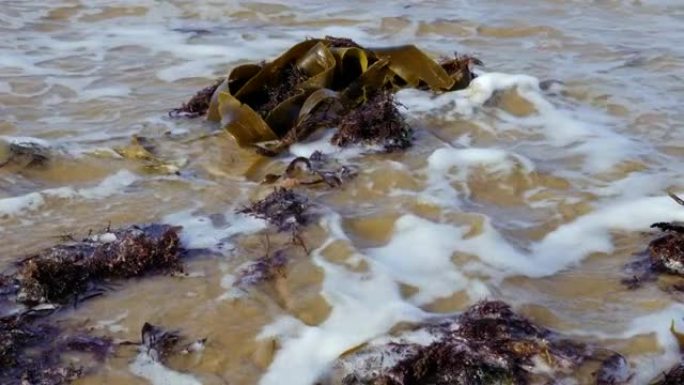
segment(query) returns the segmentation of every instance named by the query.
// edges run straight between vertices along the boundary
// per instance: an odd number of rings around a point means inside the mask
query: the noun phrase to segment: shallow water
[[[460,310],[482,298],[502,298],[540,324],[605,345],[626,355],[637,374],[633,384],[641,384],[677,360],[677,347],[668,330],[671,320],[684,325],[684,307],[654,284],[629,292],[620,283],[624,267],[650,240],[645,232],[653,221],[684,220],[684,211],[665,196],[665,191],[683,192],[684,100],[684,5],[679,1],[518,1],[280,2],[147,0],[127,1],[5,0],[0,11],[0,136],[38,138],[50,144],[56,159],[43,169],[0,169],[0,262],[4,267],[17,258],[55,243],[60,236],[127,224],[160,221],[183,225],[185,245],[213,249],[188,261],[189,277],[157,277],[131,282],[62,316],[65,322],[88,327],[116,338],[135,340],[145,320],[209,341],[202,355],[173,359],[171,367],[188,375],[163,373],[147,366],[134,350],[122,352],[83,384],[274,384],[311,385],[338,355],[387,332],[398,323]],[[238,268],[287,242],[287,236],[263,236],[264,223],[234,214],[235,209],[270,191],[257,183],[265,173],[282,169],[289,158],[264,161],[236,145],[205,121],[168,119],[166,112],[235,64],[272,57],[303,37],[348,36],[367,46],[413,43],[437,56],[460,52],[476,55],[487,64],[469,90],[436,97],[416,91],[401,91],[399,98],[416,133],[415,146],[405,153],[387,155],[350,151],[333,154],[360,168],[359,177],[338,190],[310,190],[323,219],[303,233],[311,254],[291,248],[286,277],[243,292],[231,286]],[[143,173],[138,163],[118,158],[110,149],[126,144],[134,133],[155,139],[162,155],[183,165],[179,176]],[[308,154],[321,143],[292,148],[292,154]]]

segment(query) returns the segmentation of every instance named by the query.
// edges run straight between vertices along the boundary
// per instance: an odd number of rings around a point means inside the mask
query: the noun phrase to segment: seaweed
[[[362,143],[381,146],[388,152],[403,150],[411,146],[413,131],[399,112],[398,105],[389,91],[383,91],[377,93],[366,102],[351,111],[342,118],[337,131],[331,139],[331,143],[343,147],[355,144]]]
[[[629,365],[626,360],[621,354],[613,353],[602,361],[599,370],[595,373],[596,379],[596,385],[626,385],[635,375],[629,371]]]
[[[324,37],[325,41],[329,42],[332,47],[341,48],[364,48],[360,46],[360,45],[350,38],[338,37],[328,35]]]
[[[204,115],[209,108],[212,96],[216,90],[223,81],[223,79],[218,79],[211,85],[204,88],[199,91],[180,107],[172,109],[168,113],[170,117],[179,118],[181,117],[194,118]]]
[[[470,56],[457,56],[438,63],[413,45],[390,47],[366,48],[347,38],[326,36],[322,39],[308,39],[296,44],[272,61],[238,66],[219,82],[201,91],[181,108],[171,111],[176,114],[183,112],[195,117],[205,112],[207,120],[218,122],[232,135],[240,146],[254,146],[262,155],[274,155],[286,149],[290,144],[303,139],[316,130],[334,127],[342,123],[334,142],[343,145],[365,142],[381,143],[388,151],[408,148],[411,139],[410,130],[397,111],[396,106],[388,95],[400,89],[409,87],[425,89],[437,92],[447,92],[465,88],[474,77],[471,67],[482,62]],[[360,127],[359,122],[372,121],[373,127],[367,130]],[[384,118],[390,121],[382,127],[379,121]],[[207,96],[212,89],[213,95]]]
[[[154,143],[151,139],[145,137],[133,135],[128,145],[124,146],[116,147],[113,150],[122,157],[126,159],[141,161],[143,162],[142,170],[148,172],[154,173],[179,174],[180,162],[173,162],[163,159],[156,154],[156,147]]]
[[[292,160],[288,165],[284,173],[280,174],[269,174],[265,175],[262,184],[269,184],[275,183],[280,179],[280,186],[287,188],[301,185],[310,186],[323,184],[333,188],[341,186],[343,183],[353,178],[357,175],[357,171],[353,168],[348,166],[341,166],[334,168],[328,168],[329,158],[320,152],[316,151],[309,157],[298,157]]]
[[[284,250],[278,250],[272,255],[266,255],[244,266],[236,272],[237,278],[233,285],[235,287],[244,288],[257,285],[263,282],[271,281],[277,277],[284,276],[288,260]]]
[[[597,360],[597,354],[591,346],[575,341],[564,339],[556,333],[535,324],[514,312],[509,305],[499,301],[484,301],[473,306],[459,316],[446,318],[438,323],[428,323],[419,326],[418,330],[429,333],[435,338],[426,346],[401,340],[370,345],[342,358],[336,366],[344,371],[353,368],[354,372],[343,374],[342,384],[350,385],[359,384],[388,385],[475,385],[508,384],[522,385],[531,383],[543,374],[533,368],[541,362],[547,367],[547,381],[560,378],[563,374],[590,360]],[[619,384],[631,375],[622,372],[624,360],[619,354],[611,352],[610,357],[602,361],[602,367],[596,375],[598,384],[606,385],[611,378],[617,379],[612,385]],[[356,365],[345,365],[345,360],[356,361]]]
[[[285,68],[280,75],[280,79],[267,87],[268,98],[266,102],[257,108],[257,112],[263,117],[266,118],[270,112],[287,99],[297,94],[301,90],[297,87],[309,78],[296,64],[292,63]]]
[[[653,281],[661,274],[665,274],[684,277],[684,224],[676,222],[656,222],[649,227],[660,230],[660,235],[649,242],[645,252],[641,253],[638,259],[627,265],[627,269],[633,273],[631,277],[621,280],[629,289],[635,289],[641,286],[644,282]],[[669,196],[679,205],[684,205],[684,201],[670,192]],[[671,287],[676,291],[683,285],[681,284],[676,284]]]
[[[148,355],[154,361],[166,365],[169,357],[179,354],[186,354],[202,350],[208,339],[204,338],[188,342],[186,338],[177,331],[173,330],[168,330],[162,327],[145,322],[141,330],[141,340],[140,344],[142,352]]]
[[[180,259],[181,249],[177,232],[178,228],[166,225],[153,224],[141,227],[133,226],[90,237],[78,242],[71,242],[58,245],[40,252],[21,261],[18,273],[20,289],[16,299],[23,303],[33,305],[46,302],[64,303],[77,298],[92,289],[94,285],[107,279],[137,277],[154,271],[177,272],[182,270]]]
[[[63,385],[68,384],[87,373],[91,368],[64,363],[63,356],[65,352],[77,352],[89,354],[98,361],[102,361],[113,352],[113,344],[110,338],[92,336],[81,334],[61,336],[62,331],[54,326],[37,322],[37,317],[28,311],[15,315],[7,316],[0,318],[0,383],[11,385],[37,384],[42,385]]]
[[[254,202],[250,206],[240,209],[239,213],[250,215],[267,221],[274,226],[280,231],[288,231],[297,234],[300,228],[310,223],[312,218],[309,212],[310,204],[308,198],[290,189],[280,188],[275,188],[273,192],[261,200]]]
[[[684,384],[684,363],[675,366],[666,373],[664,373],[658,378],[649,383],[649,385],[679,385]]]

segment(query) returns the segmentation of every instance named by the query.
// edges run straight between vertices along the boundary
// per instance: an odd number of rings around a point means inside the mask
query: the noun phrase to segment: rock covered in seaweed
[[[20,290],[17,296],[17,301],[29,304],[45,302],[63,303],[85,293],[100,281],[108,279],[137,277],[154,271],[175,272],[182,270],[180,259],[182,249],[178,238],[178,228],[166,225],[153,224],[141,227],[133,226],[89,237],[81,241],[64,243],[42,251],[21,261],[18,274]]]
[[[517,314],[505,303],[497,301],[486,301],[475,305],[461,315],[436,322],[423,324],[416,330],[398,338],[373,342],[340,358],[333,368],[331,383],[349,385],[444,385],[546,384],[565,376],[587,360],[594,359],[592,349],[585,344],[564,339],[556,333],[537,325]],[[612,378],[602,370],[598,374],[599,378]],[[618,380],[627,381],[628,377],[621,375]],[[609,365],[604,365],[607,369],[614,369]]]

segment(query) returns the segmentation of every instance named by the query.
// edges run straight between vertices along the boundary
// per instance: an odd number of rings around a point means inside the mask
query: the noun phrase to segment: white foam
[[[49,189],[9,198],[0,199],[0,215],[9,216],[17,216],[27,212],[36,211],[46,204],[46,199],[75,199],[80,198],[92,200],[103,199],[119,193],[123,189],[138,181],[139,177],[132,173],[126,170],[122,170],[109,176],[93,187],[86,187],[78,189],[71,187],[65,187]]]
[[[145,352],[140,352],[129,366],[129,370],[134,374],[147,380],[153,385],[203,385],[200,381],[191,375],[174,371],[166,367],[160,363],[152,359],[150,355]]]
[[[402,300],[398,286],[394,279],[380,269],[371,266],[370,271],[362,273],[352,272],[343,266],[328,262],[321,252],[332,243],[338,241],[349,241],[341,228],[339,215],[329,214],[322,220],[322,224],[331,235],[330,239],[312,253],[312,261],[324,271],[325,277],[321,293],[332,307],[331,313],[323,323],[317,326],[301,326],[293,333],[290,327],[299,323],[280,320],[277,324],[266,328],[265,335],[274,335],[273,330],[282,330],[284,324],[290,336],[282,341],[282,346],[268,370],[260,380],[260,385],[278,385],[284,383],[291,385],[312,385],[320,375],[326,371],[337,357],[348,350],[384,333],[399,321],[416,321],[422,318],[423,312]]]
[[[496,92],[515,88],[519,95],[531,103],[536,111],[531,116],[518,117],[499,111],[499,117],[502,121],[492,129],[501,131],[510,125],[521,128],[532,133],[542,134],[546,140],[542,145],[564,150],[560,153],[556,152],[555,156],[569,157],[576,154],[583,158],[583,171],[597,173],[608,171],[622,161],[651,150],[650,146],[615,132],[611,127],[616,124],[611,118],[589,109],[573,106],[572,110],[559,107],[549,102],[540,88],[538,79],[529,75],[496,73],[484,73],[473,80],[468,88],[435,96],[428,92],[415,90],[403,90],[397,93],[397,100],[408,108],[408,112],[415,115],[436,114],[444,118],[457,120],[465,117],[479,123],[480,112],[484,105]],[[484,122],[483,127],[492,127]]]
[[[36,210],[46,202],[42,194],[35,192],[15,197],[0,199],[0,216],[15,216],[24,211],[29,211]]]
[[[451,183],[457,183],[464,196],[469,197],[471,193],[467,183],[473,167],[483,167],[485,172],[495,178],[499,176],[510,174],[518,168],[526,174],[534,171],[534,164],[524,157],[504,150],[492,148],[441,148],[434,151],[428,158],[428,166],[426,171],[428,176],[427,188],[419,197],[424,200],[449,206],[456,205],[459,201],[457,192],[451,187]],[[451,171],[456,168],[456,173]]]
[[[451,259],[461,240],[462,235],[458,228],[448,225],[439,224],[411,215],[405,215],[396,221],[392,238],[388,245],[366,251],[378,269],[391,276],[393,280],[411,285],[420,290],[410,299],[417,304],[425,304],[464,289],[472,289],[474,299],[481,299],[490,294],[485,286],[471,282],[461,273]]]
[[[507,274],[539,277],[551,275],[576,264],[592,253],[611,253],[614,248],[611,238],[611,231],[635,231],[648,229],[652,223],[660,221],[684,221],[684,210],[679,210],[669,197],[646,197],[607,205],[564,225],[547,234],[541,241],[533,243],[524,249],[519,245],[514,245],[503,237],[492,225],[490,220],[485,217],[481,234],[459,241],[455,251],[477,255],[482,262]]]
[[[182,243],[188,248],[211,249],[218,251],[222,251],[231,250],[230,238],[236,235],[254,233],[266,228],[267,224],[264,220],[236,213],[232,209],[223,214],[226,219],[225,224],[218,226],[214,225],[208,216],[194,214],[195,209],[189,209],[165,216],[162,221],[169,224],[182,226],[183,230],[180,235]]]

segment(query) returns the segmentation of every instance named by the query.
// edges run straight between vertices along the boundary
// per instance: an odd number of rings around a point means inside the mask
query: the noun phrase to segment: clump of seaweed
[[[330,168],[328,163],[330,163],[328,157],[320,152],[316,151],[309,157],[298,157],[292,160],[288,165],[284,173],[280,174],[266,174],[262,182],[265,184],[270,184],[278,182],[282,187],[289,188],[300,185],[311,186],[323,184],[333,188],[338,187],[347,181],[353,178],[357,175],[357,171],[353,168],[348,166],[341,166],[334,168]]]
[[[284,276],[288,260],[284,250],[278,250],[272,255],[263,256],[239,269],[236,274],[237,278],[233,285],[235,287],[244,288],[257,285],[263,282],[271,281],[277,277]]]
[[[182,270],[180,259],[182,251],[179,243],[178,228],[166,225],[153,224],[145,226],[133,226],[90,236],[82,241],[75,241],[71,237],[64,243],[45,250],[20,261],[16,273],[9,275],[0,275],[0,383],[11,385],[66,385],[95,369],[81,360],[66,361],[65,352],[85,353],[100,363],[113,353],[116,346],[110,338],[94,336],[83,332],[70,333],[42,320],[59,310],[60,306],[46,303],[51,302],[60,304],[76,298],[85,299],[93,296],[94,286],[107,279],[138,277],[156,271],[174,272]],[[143,333],[145,345],[156,351],[161,360],[165,357],[171,345],[169,334],[159,334],[155,328],[147,326]]]
[[[69,336],[60,336],[61,331],[53,326],[37,323],[35,314],[28,312],[17,314],[0,318],[0,383],[11,385],[37,384],[42,385],[63,385],[68,384],[87,373],[89,369],[85,367],[65,363],[62,357],[65,352],[76,352],[89,354],[100,362],[113,352],[113,344],[111,339],[80,334]]]
[[[456,52],[452,58],[442,58],[439,63],[440,65],[454,81],[453,89],[461,89],[467,87],[472,80],[476,78],[476,76],[471,69],[477,65],[484,65],[484,63],[479,59],[475,57],[467,55],[460,55]]]
[[[406,149],[411,146],[413,131],[399,112],[398,106],[391,92],[383,91],[377,93],[366,102],[352,110],[341,119],[338,129],[330,141],[334,144],[343,147],[353,144],[363,143],[373,145],[379,145],[389,152]]]
[[[209,108],[212,96],[218,87],[223,81],[223,79],[219,79],[211,85],[204,88],[199,91],[180,107],[172,109],[169,113],[169,117],[182,117],[193,118],[203,116]]]
[[[684,363],[677,365],[668,372],[663,374],[660,378],[654,380],[648,385],[679,385],[684,384]]]
[[[267,101],[261,106],[257,110],[261,116],[265,117],[276,107],[281,103],[300,92],[300,84],[307,80],[308,76],[300,68],[294,64],[289,64],[280,75],[279,80],[277,81],[267,89],[268,97]]]
[[[189,342],[179,332],[166,329],[146,322],[141,329],[141,344],[140,342],[141,351],[147,355],[154,361],[166,365],[168,360],[172,355],[185,354],[201,351],[204,347],[207,339],[204,338]]]
[[[266,220],[280,231],[288,231],[294,234],[298,233],[300,227],[308,224],[311,220],[311,215],[308,211],[311,206],[307,197],[290,189],[280,188],[275,188],[274,191],[263,199],[253,203],[251,205],[240,210],[238,212]]]
[[[342,358],[335,367],[342,370],[342,383],[346,385],[420,385],[424,384],[443,385],[453,385],[528,384],[540,379],[548,381],[559,378],[589,359],[596,359],[591,348],[585,344],[564,339],[555,333],[537,325],[513,312],[507,304],[499,301],[485,301],[475,305],[458,317],[451,317],[439,323],[422,325],[418,331],[426,331],[434,337],[433,342],[426,345],[400,340],[387,343],[372,344]],[[624,369],[624,360],[609,358],[602,365],[597,377],[603,379],[610,378],[609,374]],[[627,383],[628,375],[614,375],[614,385]],[[534,368],[539,365],[546,366],[546,374]],[[609,357],[622,357],[614,353]],[[352,373],[343,373],[351,369]]]
[[[134,226],[90,237],[79,242],[71,242],[55,246],[27,258],[20,262],[18,275],[20,287],[20,291],[17,296],[18,301],[28,304],[34,304],[46,302],[64,303],[86,293],[95,284],[107,279],[136,277],[153,271],[175,272],[183,270],[180,260],[181,250],[178,234],[178,228],[166,225],[153,224],[142,227]]]
[[[408,148],[411,140],[410,130],[397,111],[390,94],[402,88],[417,88],[440,92],[447,92],[465,88],[474,77],[470,67],[481,62],[473,57],[459,56],[438,63],[414,45],[391,47],[365,48],[350,39],[328,36],[322,39],[308,39],[294,45],[272,61],[258,64],[245,64],[233,68],[220,84],[205,89],[180,109],[172,112],[187,112],[196,117],[204,110],[208,120],[218,122],[234,137],[240,146],[254,146],[262,155],[274,155],[287,149],[290,144],[303,139],[318,129],[328,129],[342,124],[333,142],[343,146],[362,142],[380,144],[390,151]],[[208,94],[211,89],[215,90],[209,99]],[[386,124],[380,124],[381,119],[387,119]],[[370,122],[370,127],[360,126]]]

